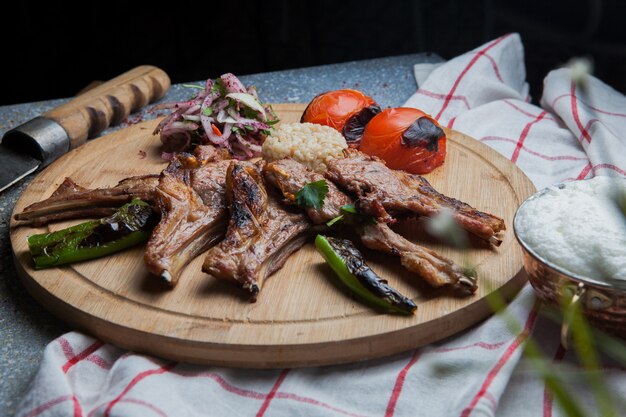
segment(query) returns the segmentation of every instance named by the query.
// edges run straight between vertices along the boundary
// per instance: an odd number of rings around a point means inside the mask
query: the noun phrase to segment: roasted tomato
[[[411,108],[393,108],[386,109],[371,119],[364,132],[359,149],[365,153],[383,159],[390,168],[403,170],[415,174],[424,174],[430,172],[444,162],[446,150],[446,138],[445,134],[439,125],[432,117],[417,109]]]
[[[301,121],[329,126],[343,134],[348,144],[357,145],[361,139],[365,127],[370,120],[382,110],[380,108],[373,99],[356,90],[348,89],[342,89],[323,93],[317,96],[310,102],[302,116]]]

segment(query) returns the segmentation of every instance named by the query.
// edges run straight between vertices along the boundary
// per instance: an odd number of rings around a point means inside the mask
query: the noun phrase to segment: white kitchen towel
[[[626,176],[626,97],[592,76],[582,78],[572,70],[566,68],[554,70],[545,78],[541,107],[531,104],[525,77],[522,42],[517,34],[510,34],[494,40],[435,69],[419,85],[419,89],[404,105],[419,108],[436,117],[443,125],[460,131],[477,139],[495,149],[520,167],[539,188],[561,181],[589,178],[598,175]],[[522,359],[513,372],[505,377],[507,383],[502,397],[498,396],[498,416],[549,416],[564,415],[530,361]],[[565,351],[560,345],[558,324],[541,317],[537,322],[532,336],[567,382],[571,382],[571,396],[586,408],[588,415],[599,415],[594,407],[592,390],[574,354]],[[626,415],[626,381],[625,364],[613,364],[605,359],[603,369],[617,415]],[[425,68],[415,73],[424,76]],[[489,410],[483,415],[493,415]]]
[[[557,115],[566,128],[572,132],[580,146],[588,156],[589,162],[576,178],[582,178],[598,175],[626,176],[626,97],[601,81],[594,77],[589,77],[580,84],[572,82],[572,70],[560,69],[551,72],[545,79],[544,93],[541,100],[541,104],[547,111]]]
[[[558,326],[539,315],[540,308],[530,287],[526,286],[504,311],[469,330],[445,341],[392,357],[347,365],[305,369],[247,370],[200,366],[171,362],[123,351],[77,332],[67,334],[52,342],[46,349],[41,367],[19,406],[18,416],[170,416],[466,416],[511,416],[562,415],[541,381],[521,358],[523,344],[531,334],[557,362],[565,362],[568,357],[558,344]],[[518,35],[512,34],[494,40],[435,69],[407,105],[418,107],[438,117],[443,124],[464,132],[493,147],[521,167],[539,187],[570,178],[588,177],[598,173],[620,173],[624,168],[624,143],[619,141],[619,124],[625,121],[618,108],[625,98],[594,79],[587,84],[586,92],[593,100],[582,103],[568,81],[565,69],[554,72],[547,78],[545,102],[552,106],[545,109],[530,105],[524,70],[523,48]],[[626,374],[619,368],[611,369],[610,385],[616,394],[626,398]],[[584,143],[587,135],[594,139]]]
[[[446,342],[388,358],[347,365],[306,369],[244,370],[182,364],[130,353],[76,332],[69,333],[51,343],[46,349],[42,366],[20,406],[18,416],[279,416],[404,416],[427,415],[436,416],[459,415],[465,410],[488,410],[491,415],[521,353],[520,344],[524,341],[537,318],[532,291],[527,288],[507,309],[509,315],[520,319],[521,329],[513,328],[501,317],[494,317],[487,322]]]
[[[584,77],[580,83],[575,82],[572,70],[564,68],[550,72],[544,81],[544,90],[540,107],[531,104],[525,72],[523,47],[518,34],[509,34],[494,40],[470,52],[455,58],[434,69],[415,94],[408,99],[405,106],[419,108],[432,115],[443,125],[465,133],[489,145],[518,165],[531,179],[539,189],[558,181],[588,178],[597,175],[626,175],[626,101],[626,97],[592,76]]]

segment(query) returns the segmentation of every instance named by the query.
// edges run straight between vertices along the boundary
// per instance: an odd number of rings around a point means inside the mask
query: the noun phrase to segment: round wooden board
[[[310,243],[292,255],[284,267],[268,279],[256,303],[249,303],[237,287],[201,273],[202,256],[189,264],[175,289],[163,288],[161,281],[147,272],[142,259],[143,247],[137,247],[109,257],[58,268],[34,271],[27,249],[26,236],[66,227],[71,223],[59,223],[43,228],[19,227],[13,221],[10,234],[17,267],[28,290],[46,308],[83,331],[124,348],[181,361],[250,368],[297,367],[342,363],[379,357],[407,350],[439,340],[467,328],[488,316],[491,311],[484,296],[496,289],[510,299],[527,280],[522,268],[522,254],[512,232],[512,221],[515,210],[523,200],[534,192],[534,186],[519,169],[492,149],[458,132],[448,131],[448,155],[444,165],[426,177],[437,190],[505,219],[507,228],[500,248],[489,248],[477,243],[468,256],[425,237],[418,221],[397,225],[404,235],[434,249],[458,262],[471,261],[479,270],[480,286],[476,295],[466,298],[456,298],[443,291],[432,291],[401,267],[398,259],[371,252],[365,252],[371,266],[393,286],[416,301],[418,308],[414,316],[408,317],[380,314],[352,299]],[[148,121],[95,140],[69,153],[44,170],[29,186],[16,204],[15,213],[20,212],[25,206],[48,197],[67,176],[81,185],[92,188],[113,185],[128,176],[159,172],[166,165],[159,158],[159,139],[150,135],[157,121]],[[304,105],[284,104],[274,106],[283,121],[299,121]]]

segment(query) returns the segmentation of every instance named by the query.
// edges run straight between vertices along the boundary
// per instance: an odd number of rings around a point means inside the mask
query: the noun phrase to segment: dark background
[[[622,92],[626,92],[626,32],[624,25],[626,2],[622,0],[598,0],[576,1],[551,0],[467,1],[460,0],[384,1],[263,1],[227,0],[218,2],[207,1],[197,4],[182,2],[152,3],[111,1],[84,2],[79,6],[61,6],[59,2],[48,2],[36,7],[32,2],[4,2],[0,31],[3,41],[3,80],[0,92],[0,104],[11,104],[74,95],[93,80],[106,80],[136,65],[148,63],[164,68],[174,83],[205,79],[226,72],[244,74],[427,51],[451,58],[504,33],[519,32],[525,45],[527,72],[534,100],[540,98],[542,81],[548,71],[576,56],[591,56],[595,65],[595,75]]]

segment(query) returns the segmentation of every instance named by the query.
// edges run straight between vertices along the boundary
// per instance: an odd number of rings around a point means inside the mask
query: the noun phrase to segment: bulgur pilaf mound
[[[302,163],[312,170],[321,173],[327,170],[326,164],[332,159],[342,156],[342,150],[347,148],[346,140],[340,133],[331,127],[309,123],[292,123],[290,124],[282,124],[275,128],[271,135],[267,137],[262,147],[263,158],[269,162],[284,158],[290,157]]]

